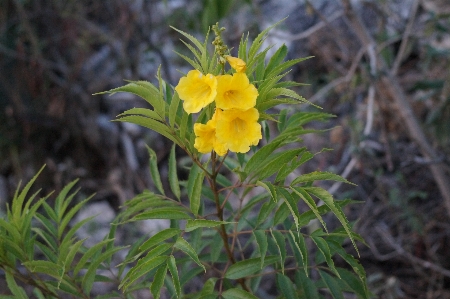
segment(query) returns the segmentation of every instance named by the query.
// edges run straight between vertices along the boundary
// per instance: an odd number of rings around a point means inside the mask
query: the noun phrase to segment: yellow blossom
[[[218,112],[216,120],[217,121],[216,128],[216,137],[219,142],[226,145],[230,151],[242,153],[245,153],[249,151],[251,145],[257,145],[262,136],[261,131],[261,126],[258,122],[259,114],[258,110],[254,108],[251,108],[245,111],[236,109],[232,109],[224,111],[217,109]]]
[[[182,77],[179,82],[175,89],[180,97],[183,101],[183,108],[188,114],[192,113],[196,113],[209,104],[214,101],[217,93],[216,89],[217,87],[217,78],[211,74],[203,75],[200,71],[196,70],[192,70],[188,72],[187,77]]]
[[[220,156],[225,155],[228,150],[225,144],[218,141],[216,137],[216,118],[217,112],[213,115],[212,119],[207,122],[207,124],[202,124],[198,123],[194,124],[194,132],[196,136],[194,146],[200,153],[208,153],[213,150]]]
[[[230,56],[225,56],[225,57],[232,68],[236,70],[236,72],[240,72],[239,73],[247,71],[246,70],[246,64],[242,59]]]
[[[217,86],[216,107],[220,108],[224,110],[233,109],[247,110],[255,106],[258,93],[257,89],[254,85],[249,83],[249,79],[245,73],[235,73],[232,75],[223,75],[217,77]]]

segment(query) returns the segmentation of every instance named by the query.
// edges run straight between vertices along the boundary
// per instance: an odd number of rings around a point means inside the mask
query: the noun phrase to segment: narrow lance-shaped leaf
[[[291,186],[301,183],[311,182],[315,181],[324,180],[329,180],[347,183],[350,184],[355,185],[344,178],[340,176],[330,172],[315,171],[307,174],[304,174],[298,177],[292,181]]]
[[[284,273],[284,265],[286,257],[286,247],[285,238],[282,233],[276,230],[272,230],[271,228],[271,233],[274,239],[279,251],[280,255],[280,262],[283,275]]]
[[[320,275],[325,284],[329,290],[334,299],[344,299],[340,286],[341,282],[339,281],[334,277],[325,272],[326,271],[319,270]]]
[[[178,178],[177,171],[177,167],[175,149],[175,145],[173,145],[170,153],[169,162],[169,183],[172,191],[178,200],[180,200],[181,193]]]
[[[352,234],[348,221],[339,205],[335,204],[333,197],[330,193],[323,189],[319,187],[305,187],[304,190],[309,193],[312,194],[323,201],[331,210],[336,216],[344,228],[359,256],[359,252]]]
[[[318,210],[318,208],[316,204],[310,195],[302,189],[300,188],[294,188],[290,187],[292,191],[294,191],[308,206],[313,212],[316,217],[320,222],[326,231],[327,231],[326,225],[321,216]]]
[[[339,274],[336,269],[333,261],[329,247],[326,241],[322,238],[311,235],[311,238],[316,245],[319,250],[323,255],[324,256],[327,263],[327,264],[334,273],[339,277]]]
[[[166,275],[168,266],[165,264],[158,269],[153,279],[153,281],[150,287],[150,290],[154,298],[155,299],[159,299],[161,294],[161,288],[163,287],[164,283],[164,279]]]
[[[246,260],[240,261],[230,266],[225,274],[225,278],[232,279],[239,279],[248,276],[252,275],[262,270],[260,258],[252,258]],[[266,256],[263,267],[267,266],[276,262],[280,260],[278,256]]]
[[[179,249],[181,250],[191,257],[191,259],[195,261],[199,266],[203,268],[206,273],[206,269],[200,261],[196,252],[195,251],[188,242],[181,237],[179,237],[176,242],[174,246]]]
[[[220,221],[211,220],[197,219],[189,219],[191,220],[187,220],[186,224],[185,229],[186,232],[190,232],[195,230],[199,228],[212,228],[220,225],[229,223],[230,222]]]
[[[180,281],[177,268],[175,259],[173,255],[171,255],[168,260],[167,263],[169,270],[171,274],[177,296],[179,298],[181,294],[181,288]]]
[[[205,173],[201,170],[196,176],[192,191],[193,192],[189,194],[190,206],[192,213],[196,216],[198,215],[199,207],[200,209],[201,199],[201,194]]]
[[[181,230],[174,228],[167,228],[157,233],[151,237],[140,246],[139,249],[140,251],[144,251],[148,250],[153,247],[159,245],[168,239],[180,234]]]
[[[156,154],[153,149],[146,145],[147,150],[149,155],[149,166],[151,175],[156,188],[157,188],[160,193],[164,195],[164,191],[159,172],[157,165],[157,158]]]
[[[222,297],[225,299],[257,299],[259,298],[241,289],[235,288],[231,288],[222,293]]]
[[[259,248],[261,261],[260,267],[262,268],[264,264],[265,257],[267,252],[268,244],[266,233],[264,230],[254,230],[253,233],[254,235]]]

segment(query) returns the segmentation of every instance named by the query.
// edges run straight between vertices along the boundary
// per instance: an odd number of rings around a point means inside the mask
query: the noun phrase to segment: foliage
[[[287,47],[282,45],[266,63],[268,48],[260,50],[270,27],[257,36],[250,45],[249,37],[242,36],[237,55],[246,65],[245,74],[258,92],[254,108],[258,111],[263,146],[245,150],[228,151],[221,157],[214,151],[206,155],[199,152],[196,145],[195,125],[207,123],[218,109],[215,102],[206,104],[198,115],[186,113],[178,92],[157,74],[158,86],[145,81],[134,81],[106,93],[127,92],[135,94],[147,101],[151,108],[134,108],[120,114],[117,120],[134,123],[155,131],[174,142],[169,159],[169,190],[164,189],[154,151],[149,147],[150,171],[157,190],[145,192],[126,202],[124,209],[111,225],[110,233],[99,243],[87,249],[75,234],[90,218],[69,226],[70,220],[90,198],[73,205],[76,192],[70,193],[76,182],[67,185],[56,198],[54,205],[47,203],[48,196],[35,201],[36,194],[26,196],[36,176],[14,198],[5,218],[0,220],[0,266],[5,272],[9,289],[15,298],[27,298],[25,291],[17,282],[23,282],[34,287],[36,298],[61,298],[66,294],[79,298],[88,298],[95,282],[117,284],[119,290],[96,298],[135,298],[137,290],[148,289],[156,299],[165,291],[172,298],[263,298],[262,279],[265,275],[275,281],[279,298],[323,298],[324,294],[343,299],[343,292],[352,292],[359,298],[369,298],[364,269],[353,255],[346,252],[342,242],[348,237],[358,253],[356,241],[363,241],[352,229],[342,210],[351,200],[337,201],[324,189],[315,185],[315,181],[328,180],[351,183],[338,175],[319,171],[297,175],[296,170],[316,155],[300,145],[302,135],[319,132],[304,127],[311,121],[325,121],[333,116],[322,112],[299,112],[286,108],[278,110],[273,108],[309,102],[290,88],[300,84],[283,80],[290,67],[306,58],[285,61]],[[176,30],[187,39],[186,45],[195,58],[182,57],[204,75],[222,76],[235,73],[233,69],[225,70],[226,58],[217,49],[212,54],[208,50],[208,35],[203,43],[187,33]],[[127,223],[152,219],[169,219],[171,225],[147,239],[143,239],[129,247],[118,246],[113,242],[117,228]],[[181,148],[192,160],[186,182],[178,179],[176,146]],[[323,215],[333,213],[343,227],[329,231]],[[195,277],[201,277],[203,285],[194,292],[186,293],[186,288]],[[127,253],[119,265],[112,264],[112,259],[120,250]],[[321,226],[311,231],[310,221],[318,220]],[[215,26],[216,38],[220,38],[220,30]],[[112,276],[100,274],[109,269]],[[333,257],[343,261],[338,265]]]

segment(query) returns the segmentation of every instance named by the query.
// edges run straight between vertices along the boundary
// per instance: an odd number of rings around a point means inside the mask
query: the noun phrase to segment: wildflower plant
[[[270,27],[262,32],[250,43],[248,35],[242,37],[235,57],[222,39],[223,28],[212,26],[215,37],[211,51],[208,34],[203,42],[175,28],[185,39],[184,43],[194,57],[178,54],[193,67],[173,88],[157,74],[158,87],[146,81],[135,81],[103,93],[131,92],[148,102],[151,108],[133,108],[120,114],[117,120],[134,123],[155,131],[174,142],[169,159],[169,192],[162,184],[155,152],[148,147],[150,170],[156,190],[145,192],[126,202],[105,240],[91,248],[84,248],[83,241],[74,239],[74,231],[88,221],[77,224],[63,237],[68,220],[84,203],[79,204],[67,214],[68,203],[74,196],[67,196],[72,184],[58,197],[54,208],[41,200],[32,207],[33,213],[26,214],[29,204],[22,206],[27,189],[16,196],[20,202],[13,205],[5,220],[1,220],[0,265],[5,272],[9,288],[18,299],[24,294],[13,278],[30,279],[39,297],[57,298],[61,292],[88,298],[95,281],[117,283],[119,290],[98,298],[134,298],[136,290],[147,289],[156,298],[167,292],[170,298],[266,298],[263,281],[271,280],[276,290],[270,290],[280,298],[323,298],[326,293],[337,299],[342,298],[344,292],[354,293],[358,298],[369,298],[364,269],[355,257],[344,250],[344,241],[348,239],[357,253],[357,241],[364,242],[353,230],[342,209],[353,200],[337,201],[324,189],[316,185],[315,181],[328,180],[351,183],[338,175],[320,171],[296,175],[298,168],[316,156],[301,144],[301,135],[320,132],[305,127],[310,121],[325,121],[333,115],[320,112],[300,112],[287,106],[302,104],[313,105],[290,88],[302,85],[285,79],[290,67],[310,57],[284,61],[288,49],[284,44],[268,59],[268,48],[261,49]],[[170,227],[140,240],[128,248],[116,247],[113,241],[117,227],[128,223],[153,219],[170,219]],[[191,158],[187,181],[180,181],[177,174],[176,146]],[[322,215],[332,213],[342,225],[330,232]],[[120,265],[111,265],[112,257],[120,251],[128,252]],[[114,280],[98,274],[97,269],[116,269]],[[23,277],[13,270],[19,260],[30,275]],[[33,249],[36,245],[48,260],[34,260]],[[31,229],[31,217],[35,217],[44,227]],[[14,245],[14,237],[24,244],[24,248]],[[37,213],[37,205],[44,207],[45,214]],[[338,255],[340,262],[339,267],[334,260]],[[26,224],[18,225],[21,216]]]

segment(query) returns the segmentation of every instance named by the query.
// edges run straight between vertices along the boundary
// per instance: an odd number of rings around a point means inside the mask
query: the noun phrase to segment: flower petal
[[[211,74],[203,75],[200,71],[196,70],[192,70],[188,72],[187,76],[181,78],[178,84],[175,88],[180,98],[184,101],[183,106],[184,110],[188,113],[196,113],[209,104],[214,101],[217,93],[217,78]]]

